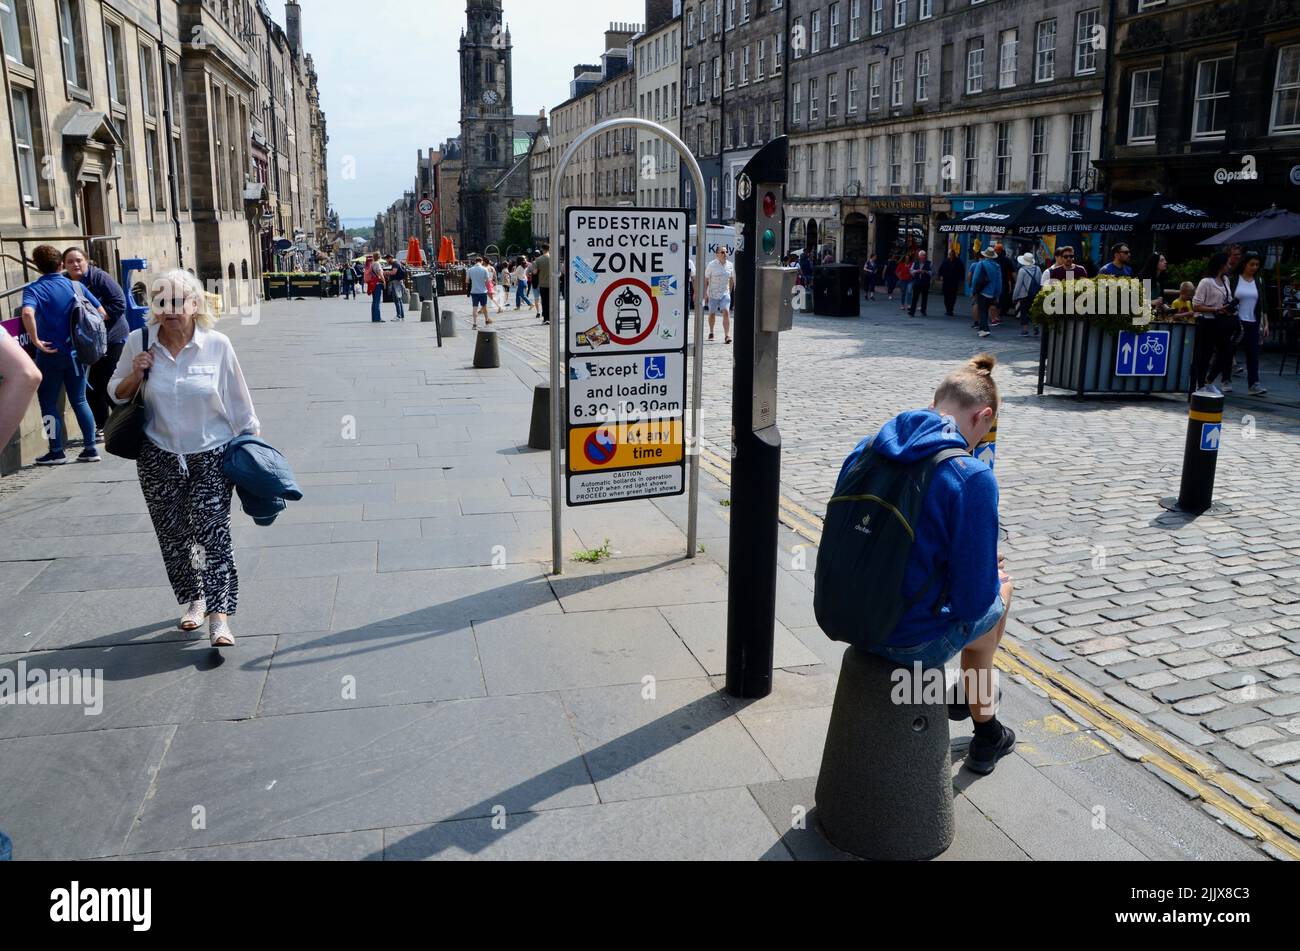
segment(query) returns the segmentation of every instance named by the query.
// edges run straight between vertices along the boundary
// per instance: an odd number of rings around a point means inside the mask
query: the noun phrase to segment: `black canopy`
[[[1152,231],[1219,231],[1233,226],[1233,216],[1171,199],[1157,194],[1120,205],[1109,210],[1114,215],[1131,220],[1135,227],[1145,227]]]
[[[1080,205],[1076,205],[1046,196],[1032,196],[1012,201],[969,214],[940,226],[940,232],[995,232],[1032,235],[1078,232],[1127,232],[1133,229],[1132,220]]]

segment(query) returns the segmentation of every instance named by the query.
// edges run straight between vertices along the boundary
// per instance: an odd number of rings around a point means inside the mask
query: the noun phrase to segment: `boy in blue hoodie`
[[[997,721],[992,693],[994,655],[1004,632],[1013,588],[998,550],[998,486],[989,466],[975,458],[963,456],[940,463],[930,483],[905,571],[902,594],[907,600],[917,599],[928,584],[939,596],[924,596],[903,615],[887,641],[873,651],[903,667],[938,668],[960,653],[963,685],[976,685],[971,703],[950,706],[953,719],[973,718],[975,733],[965,764],[977,773],[991,773],[998,760],[1014,749],[1015,733]],[[984,353],[949,375],[937,389],[931,409],[906,412],[887,422],[875,437],[873,448],[880,456],[907,464],[932,457],[947,447],[972,451],[989,432],[998,413],[999,395],[991,373],[997,358]]]

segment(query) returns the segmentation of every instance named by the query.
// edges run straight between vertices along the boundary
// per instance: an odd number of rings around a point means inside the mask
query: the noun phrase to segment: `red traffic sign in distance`
[[[425,198],[420,201],[417,207],[418,213],[425,217],[428,217],[432,215],[434,211],[434,204],[432,200]]]

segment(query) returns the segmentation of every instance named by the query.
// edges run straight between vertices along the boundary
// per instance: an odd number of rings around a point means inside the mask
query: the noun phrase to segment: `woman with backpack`
[[[239,363],[229,338],[212,329],[215,322],[199,279],[185,271],[175,269],[154,283],[149,324],[131,334],[110,384],[111,397],[120,404],[133,399],[143,386],[144,443],[137,461],[138,479],[149,511],[171,587],[179,605],[189,604],[178,625],[182,631],[196,631],[207,618],[212,647],[235,646],[228,619],[237,610],[238,580],[232,547],[230,514],[233,486],[223,467],[226,446],[240,434],[259,435],[260,425]]]
[[[1020,319],[1020,336],[1029,336],[1030,308],[1042,285],[1042,272],[1036,262],[1032,252],[1027,251],[1016,259],[1021,269],[1016,273],[1012,298]],[[1035,325],[1033,331],[1033,335],[1039,335],[1039,328]]]
[[[79,357],[73,340],[72,323],[83,302],[97,310],[102,319],[106,314],[98,299],[88,290],[75,283],[62,273],[63,257],[58,248],[41,244],[32,252],[32,260],[42,276],[24,289],[21,315],[24,327],[35,351],[34,360],[43,377],[37,393],[41,413],[46,425],[49,452],[34,461],[37,466],[64,465],[67,460],[64,448],[66,429],[58,397],[66,390],[68,405],[72,408],[82,434],[83,448],[76,462],[96,463],[102,460],[97,449],[95,418],[86,397],[88,368]]]

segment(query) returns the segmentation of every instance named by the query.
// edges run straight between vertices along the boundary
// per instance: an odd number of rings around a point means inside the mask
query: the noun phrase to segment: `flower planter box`
[[[1195,330],[1195,324],[1152,322],[1145,330],[1171,332],[1166,376],[1115,376],[1118,335],[1105,330],[1087,317],[1070,317],[1042,329],[1038,391],[1041,396],[1046,385],[1072,391],[1079,397],[1091,394],[1189,393]]]
[[[265,300],[288,299],[289,295],[289,284],[287,275],[263,275],[263,295]]]

